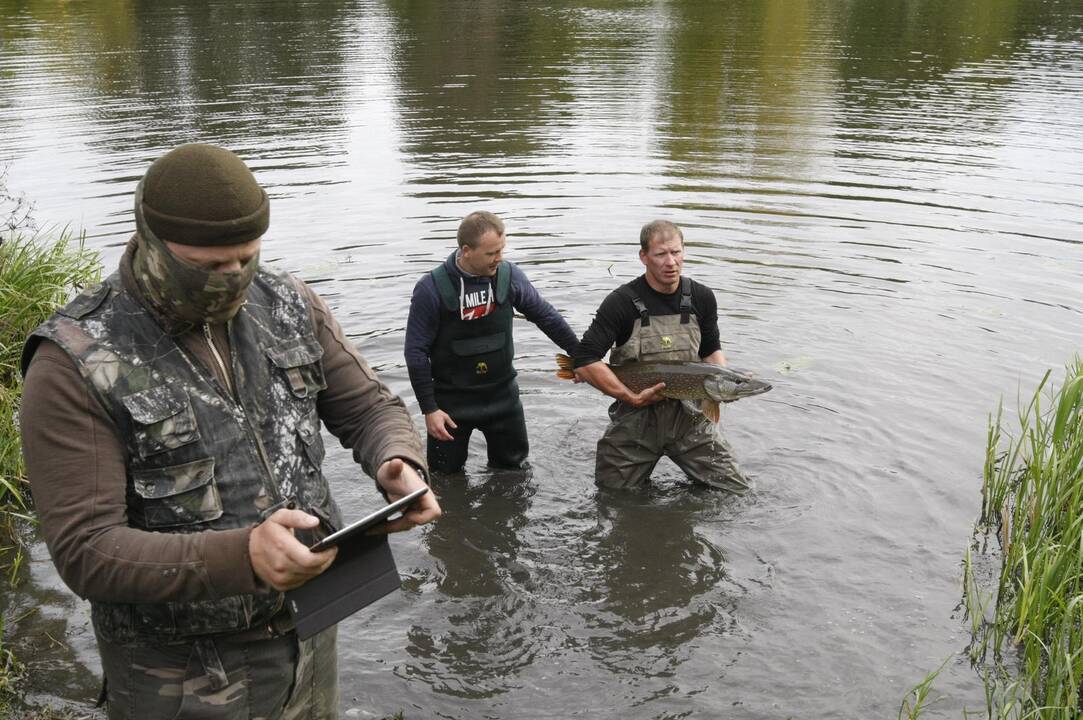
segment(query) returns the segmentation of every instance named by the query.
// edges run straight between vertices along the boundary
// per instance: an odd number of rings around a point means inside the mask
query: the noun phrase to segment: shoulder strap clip
[[[681,324],[688,324],[690,319],[690,314],[692,310],[691,279],[686,276],[681,276],[681,298],[680,302]]]
[[[628,284],[619,287],[618,291],[632,302],[636,310],[640,317],[640,324],[642,328],[650,325],[650,318],[648,310],[645,304],[642,300]]]

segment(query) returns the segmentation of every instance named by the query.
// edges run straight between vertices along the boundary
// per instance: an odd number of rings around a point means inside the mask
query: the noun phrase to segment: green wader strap
[[[442,264],[431,271],[437,289],[442,299],[447,310],[454,313],[458,308],[458,296],[452,284],[447,270],[445,266]]]
[[[431,271],[435,284],[447,310],[454,313],[459,309],[459,296],[451,280],[445,264],[441,264]],[[497,270],[496,277],[495,304],[499,305],[504,303],[507,299],[510,287],[510,268],[507,262],[501,262]]]
[[[503,304],[507,299],[510,286],[510,265],[506,262],[501,262],[498,267],[496,277],[496,296],[495,300],[498,305]]]

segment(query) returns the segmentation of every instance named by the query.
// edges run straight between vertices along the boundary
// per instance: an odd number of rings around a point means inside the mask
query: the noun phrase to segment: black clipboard
[[[413,502],[427,491],[427,487],[414,492],[325,538],[336,538],[338,553],[332,565],[325,571],[298,588],[285,592],[285,602],[299,639],[305,640],[399,588],[401,582],[386,534],[366,535],[365,531]]]

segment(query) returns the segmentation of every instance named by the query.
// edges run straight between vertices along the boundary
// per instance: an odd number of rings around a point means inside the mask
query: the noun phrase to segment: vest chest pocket
[[[323,348],[316,341],[302,340],[296,344],[283,348],[269,348],[266,352],[272,363],[283,377],[292,395],[298,399],[314,398],[319,392],[327,387],[321,363]]]
[[[125,396],[121,401],[133,420],[132,439],[136,453],[142,458],[181,447],[196,441],[200,437],[193,409],[187,393],[181,388],[165,384]]]
[[[214,462],[213,457],[180,465],[153,469],[132,471],[133,488],[141,501],[144,526],[149,529],[193,524],[215,520],[223,514],[222,502],[214,478]]]

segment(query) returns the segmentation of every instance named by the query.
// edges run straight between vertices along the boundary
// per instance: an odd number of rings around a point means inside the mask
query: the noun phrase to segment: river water
[[[554,377],[554,348],[532,324],[516,321],[517,363],[531,435],[533,468],[525,474],[487,472],[479,439],[464,475],[437,485],[446,514],[436,526],[393,538],[404,590],[351,617],[339,628],[344,717],[539,718],[893,718],[907,689],[946,660],[931,717],[957,717],[985,706],[981,686],[963,659],[968,624],[959,612],[961,561],[977,511],[987,423],[1002,396],[1010,412],[1049,369],[1059,376],[1083,336],[1083,3],[1078,0],[607,2],[128,2],[71,3],[0,0],[0,154],[10,188],[33,201],[38,224],[80,228],[112,269],[132,228],[131,194],[147,163],[181,141],[213,141],[240,152],[269,190],[273,211],[263,259],[302,276],[326,296],[349,334],[420,421],[401,356],[409,296],[416,279],[450,252],[458,220],[472,209],[492,209],[508,222],[509,256],[581,333],[607,291],[639,274],[637,228],[653,217],[671,218],[686,229],[687,273],[716,290],[724,350],[733,364],[771,379],[773,392],[725,407],[722,424],[756,490],[740,501],[689,488],[676,467],[663,460],[648,492],[599,494],[593,483],[593,449],[607,422],[601,394]],[[20,587],[3,597],[6,640],[31,664],[36,698],[82,703],[96,693],[98,668],[85,605],[70,596],[38,541]],[[327,464],[347,516],[358,516],[377,501],[341,450]]]

